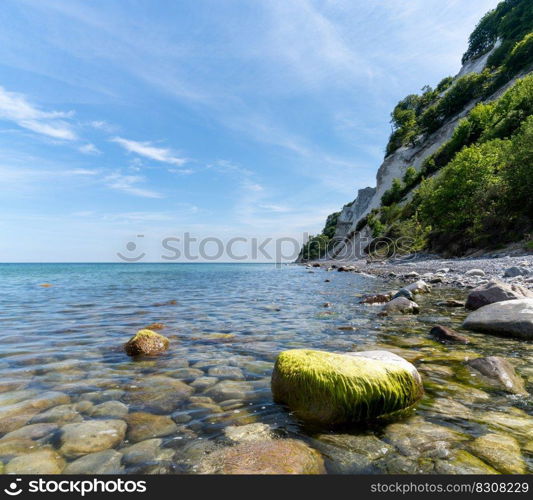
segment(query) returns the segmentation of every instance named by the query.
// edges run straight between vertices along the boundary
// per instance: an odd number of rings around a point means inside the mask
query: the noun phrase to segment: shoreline
[[[469,290],[494,280],[506,283],[520,285],[533,291],[533,255],[526,255],[516,256],[494,257],[472,257],[447,259],[429,255],[423,255],[412,258],[371,261],[365,259],[343,260],[322,260],[297,263],[311,269],[322,269],[329,272],[336,271],[351,272],[370,275],[380,278],[385,282],[402,281],[408,282],[417,279],[422,279],[433,286]],[[519,268],[528,274],[519,274],[512,277],[513,271],[505,272],[513,268]],[[466,274],[475,270],[481,270],[483,273]]]

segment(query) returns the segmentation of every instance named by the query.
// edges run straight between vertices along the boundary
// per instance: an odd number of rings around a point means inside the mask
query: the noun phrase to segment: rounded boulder
[[[277,358],[272,377],[272,391],[275,402],[287,405],[297,418],[312,423],[330,426],[371,422],[379,419],[390,418],[413,406],[424,395],[420,376],[415,367],[404,359],[388,351],[374,351],[340,354],[321,351],[296,349],[283,352]]]

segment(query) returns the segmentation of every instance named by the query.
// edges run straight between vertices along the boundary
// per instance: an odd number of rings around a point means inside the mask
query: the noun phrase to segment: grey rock
[[[481,277],[485,276],[485,271],[484,271],[481,269],[472,269],[465,272],[466,277],[467,276],[476,276]]]
[[[401,288],[400,290],[393,295],[392,299],[398,298],[400,297],[404,297],[410,300],[413,300],[414,298],[413,293],[405,288]]]
[[[489,356],[491,357],[479,358],[467,361],[467,365],[473,368],[487,378],[495,382],[506,391],[513,394],[526,395],[528,394],[525,388],[523,379],[516,373],[512,365],[506,359],[495,356]]]
[[[471,330],[529,340],[533,339],[533,299],[521,299],[519,300],[508,300],[487,305],[478,309],[470,314],[463,323],[463,327]]]
[[[492,280],[485,284],[474,289],[468,296],[466,304],[467,309],[475,310],[486,305],[498,302],[527,298],[533,298],[533,293],[520,285],[512,284],[508,284]]]
[[[414,302],[404,297],[397,297],[389,302],[383,306],[382,313],[385,315],[398,313],[401,314],[418,314],[419,310],[419,306]]]
[[[419,280],[406,286],[403,288],[414,294],[429,293],[431,290],[430,286],[424,281],[423,280]]]
[[[524,267],[514,266],[505,270],[504,275],[504,277],[512,278],[514,277],[521,276],[525,276],[529,275],[529,270]]]

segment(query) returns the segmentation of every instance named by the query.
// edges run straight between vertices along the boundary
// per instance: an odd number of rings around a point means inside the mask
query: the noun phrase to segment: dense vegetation
[[[327,217],[326,224],[321,234],[315,236],[311,236],[301,249],[298,260],[305,261],[318,259],[325,256],[329,247],[330,243],[334,236],[338,219],[341,212],[335,212]]]
[[[492,50],[483,73],[469,73],[459,78],[446,77],[434,88],[425,86],[420,95],[412,94],[400,101],[391,114],[393,129],[386,151],[387,156],[403,146],[414,146],[425,141],[445,123],[460,113],[467,114],[456,126],[450,139],[424,160],[419,170],[409,166],[401,179],[394,179],[391,188],[384,193],[380,208],[373,210],[357,223],[356,232],[368,227],[375,239],[374,246],[385,240],[401,241],[404,252],[426,250],[456,255],[472,249],[497,248],[510,242],[523,240],[528,248],[533,248],[533,89],[533,0],[505,0],[483,17],[470,37],[468,49],[463,58],[463,62],[474,60]],[[311,239],[302,252],[310,260],[324,254],[333,235],[338,213],[329,217],[323,233]],[[508,90],[498,97],[497,91],[517,76],[521,77]]]
[[[389,155],[402,146],[413,146],[420,142],[423,138],[437,130],[449,119],[464,109],[465,105],[474,100],[486,98],[517,74],[530,66],[533,60],[533,2],[529,0],[507,0],[500,3],[497,8],[485,15],[470,37],[468,49],[463,58],[463,62],[477,58],[493,48],[497,40],[502,44],[494,50],[489,58],[486,70],[482,74],[471,73],[455,80],[450,77],[443,79],[434,90],[428,86],[424,87],[421,95],[412,94],[400,101],[391,114],[393,129],[385,154]]]
[[[384,236],[392,238],[407,236],[413,239],[413,250],[428,248],[439,252],[461,253],[471,248],[495,247],[504,243],[521,239],[532,228],[533,200],[533,74],[518,81],[498,99],[489,103],[479,103],[457,126],[451,139],[426,161],[420,173],[409,167],[402,180],[396,179],[391,189],[384,194],[381,208],[368,216],[366,221],[376,237]],[[402,205],[398,203],[420,178],[424,179],[410,201]],[[423,178],[439,169],[440,173],[430,178]]]

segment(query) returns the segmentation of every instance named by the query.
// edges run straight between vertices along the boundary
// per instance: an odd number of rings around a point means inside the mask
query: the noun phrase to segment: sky
[[[498,0],[165,0],[2,0],[0,7],[0,257],[0,262],[111,262],[142,255],[145,261],[166,261],[161,255],[178,255],[161,249],[164,238],[181,238],[186,232],[199,240],[241,238],[302,239],[305,232],[315,234],[322,229],[326,216],[354,199],[358,189],[373,185],[390,131],[390,111],[400,99],[459,71],[468,36],[484,13],[497,5]],[[216,255],[218,245],[209,241],[204,248],[206,256]],[[249,244],[243,242],[240,254],[248,256]]]

